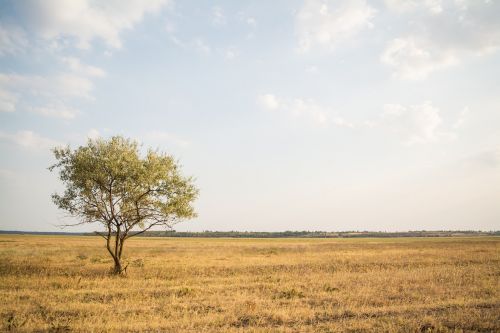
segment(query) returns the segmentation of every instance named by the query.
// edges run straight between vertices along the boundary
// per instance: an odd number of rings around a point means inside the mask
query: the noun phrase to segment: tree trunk
[[[120,275],[122,272],[123,271],[120,259],[116,258],[113,258],[115,263],[114,266],[113,274],[118,275]]]
[[[113,273],[119,275],[125,273],[128,265],[127,264],[124,268],[122,265],[121,258],[126,235],[127,234],[124,234],[120,235],[118,232],[115,239],[115,245],[114,254],[112,254],[113,259],[115,264],[114,268]]]
[[[121,255],[123,244],[123,242],[119,243],[120,235],[118,228],[117,232],[115,236],[114,248],[112,248],[111,239],[112,241],[112,230],[110,224],[108,226],[108,231],[106,239],[106,247],[114,262],[113,274],[118,275],[122,274],[124,270],[122,266],[121,259]]]

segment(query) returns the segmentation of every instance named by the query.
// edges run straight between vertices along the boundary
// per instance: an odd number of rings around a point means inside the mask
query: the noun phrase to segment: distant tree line
[[[500,231],[478,231],[474,230],[460,231],[447,230],[437,231],[425,231],[391,232],[353,231],[334,232],[318,231],[294,231],[272,232],[262,232],[248,231],[244,232],[238,231],[213,231],[191,232],[181,232],[173,230],[167,231],[146,231],[140,236],[147,237],[164,237],[207,238],[380,238],[403,237],[449,237],[472,236],[500,236]],[[86,233],[70,232],[41,232],[19,231],[0,231],[0,234],[23,234],[46,235],[70,235],[93,236],[97,234],[90,232]]]
[[[337,232],[315,231],[294,231],[272,232],[263,232],[247,231],[243,232],[237,231],[214,231],[192,232],[181,232],[172,230],[170,231],[148,231],[143,235],[149,237],[173,237],[204,238],[368,238],[372,237],[377,238],[404,237],[441,237],[464,236],[500,236],[500,231],[487,232],[477,231],[420,231],[398,232],[385,232],[353,231]]]

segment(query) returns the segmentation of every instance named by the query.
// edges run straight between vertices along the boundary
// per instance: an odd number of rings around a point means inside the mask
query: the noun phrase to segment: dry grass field
[[[197,239],[143,238],[131,239],[126,246],[126,262],[130,262],[126,277],[110,276],[108,272],[112,264],[105,251],[103,239],[85,236],[24,236],[2,235],[0,239],[0,330],[8,331],[64,332],[68,331],[97,332],[321,332],[500,332],[500,237],[450,238],[335,239]]]

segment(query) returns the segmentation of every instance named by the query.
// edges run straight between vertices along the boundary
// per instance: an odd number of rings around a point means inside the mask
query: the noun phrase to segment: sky
[[[500,0],[366,0],[330,1],[313,0],[235,1],[126,0],[106,1],[76,0],[0,0],[0,230],[61,231],[58,225],[72,221],[51,202],[50,194],[64,190],[61,182],[46,169],[55,162],[50,148],[69,144],[73,149],[86,143],[87,139],[123,135],[176,156],[184,174],[193,176],[201,194],[195,204],[198,217],[174,226],[179,231],[377,230],[382,231],[431,230],[500,230]],[[99,228],[94,224],[62,231],[92,231]]]

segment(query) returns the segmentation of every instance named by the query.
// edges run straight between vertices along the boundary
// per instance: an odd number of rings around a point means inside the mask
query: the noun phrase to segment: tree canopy
[[[115,263],[115,273],[121,273],[123,268],[121,262],[123,247],[126,239],[140,234],[154,227],[162,227],[171,228],[175,223],[197,216],[191,203],[198,197],[198,189],[194,186],[192,177],[185,177],[181,175],[178,164],[173,157],[165,153],[150,149],[141,157],[138,142],[119,136],[115,136],[109,139],[89,139],[86,145],[73,150],[69,147],[53,149],[57,163],[49,167],[49,171],[58,170],[60,180],[65,184],[65,191],[61,194],[56,193],[52,195],[53,202],[59,207],[80,220],[77,224],[100,223],[106,230],[99,234],[106,239],[106,246]]]

